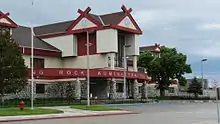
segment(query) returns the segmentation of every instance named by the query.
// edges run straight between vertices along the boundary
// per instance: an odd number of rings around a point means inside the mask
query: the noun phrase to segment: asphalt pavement
[[[217,115],[216,104],[214,103],[189,103],[185,104],[154,104],[150,105],[134,106],[119,106],[131,111],[137,112],[140,114],[128,115],[107,116],[99,117],[91,117],[80,118],[58,119],[46,120],[30,121],[18,122],[14,122],[0,123],[3,124],[217,124]]]

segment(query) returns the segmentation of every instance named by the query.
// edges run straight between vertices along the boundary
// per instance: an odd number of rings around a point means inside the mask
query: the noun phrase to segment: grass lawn
[[[93,105],[89,106],[83,105],[74,105],[72,106],[71,107],[71,108],[84,110],[99,111],[105,111],[120,110],[124,110],[120,108],[110,107],[98,105]]]
[[[34,110],[29,109],[31,108],[26,108],[22,111],[21,112],[19,108],[3,108],[1,109],[0,107],[0,116],[9,116],[24,115],[37,115],[46,114],[50,114],[63,113],[63,111],[58,110],[48,109],[34,108]]]

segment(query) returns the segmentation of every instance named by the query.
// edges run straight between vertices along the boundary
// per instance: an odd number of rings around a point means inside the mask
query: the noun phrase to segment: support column
[[[133,56],[133,70],[137,72],[138,71],[137,64],[137,56]]]
[[[141,98],[144,99],[148,99],[148,95],[147,91],[148,93],[147,88],[147,81],[144,81],[141,89],[142,89],[141,94]]]
[[[132,86],[133,91],[133,95],[132,93],[133,99],[137,99],[139,94],[138,82],[136,78],[133,83],[133,88]]]
[[[109,95],[110,99],[116,99],[116,83],[115,79],[111,79],[113,80],[110,80],[110,95],[109,93],[110,97]]]
[[[79,79],[78,77],[75,83],[75,90],[74,95],[75,93],[74,97],[75,95],[75,99],[81,99],[81,83]]]
[[[83,81],[81,81],[81,96],[83,99],[87,99],[87,81],[85,80]]]

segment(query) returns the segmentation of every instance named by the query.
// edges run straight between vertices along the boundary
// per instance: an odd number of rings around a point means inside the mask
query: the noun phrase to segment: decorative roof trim
[[[1,14],[0,19],[4,19],[3,18],[10,22],[11,24],[4,23],[0,22],[0,25],[9,27],[13,28],[17,28],[19,26],[7,16],[11,15],[9,14],[11,13],[3,13],[1,10],[0,12],[0,16]]]

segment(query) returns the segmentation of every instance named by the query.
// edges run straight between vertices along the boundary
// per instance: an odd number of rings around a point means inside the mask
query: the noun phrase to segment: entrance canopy
[[[85,69],[66,68],[40,68],[38,69],[34,69],[34,75],[35,79],[57,79],[74,78],[86,78],[87,76],[87,70]],[[94,77],[111,78],[123,78],[124,76],[124,72],[120,70],[104,70],[94,69],[90,69],[90,77]],[[126,74],[126,78],[129,79],[147,80],[149,80],[149,78],[147,74],[146,73],[142,73],[130,71],[127,71]],[[29,79],[31,76],[31,70],[29,67],[28,72]]]

